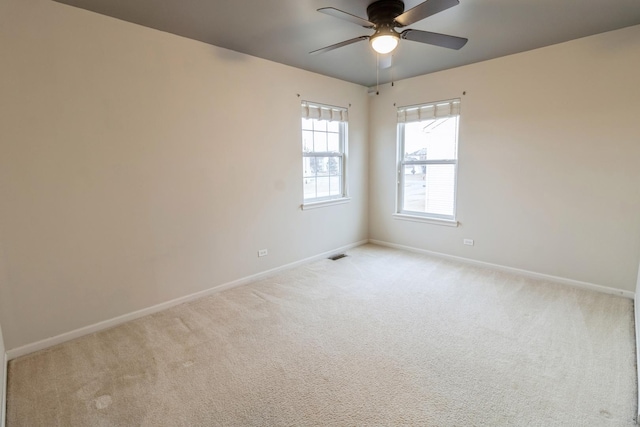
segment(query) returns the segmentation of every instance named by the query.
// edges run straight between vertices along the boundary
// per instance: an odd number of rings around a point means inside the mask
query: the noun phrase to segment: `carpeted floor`
[[[101,332],[11,361],[9,371],[7,426],[500,426],[633,426],[636,401],[635,349],[632,300],[625,299],[368,244],[348,252],[348,257],[336,261],[322,260],[243,287],[232,289]]]

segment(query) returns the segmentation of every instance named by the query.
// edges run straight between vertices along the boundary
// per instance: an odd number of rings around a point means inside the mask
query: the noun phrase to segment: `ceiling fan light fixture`
[[[457,50],[462,48],[467,42],[466,38],[408,28],[398,33],[395,28],[403,28],[450,8],[459,4],[460,0],[425,0],[408,10],[404,11],[405,5],[404,0],[373,0],[366,9],[368,19],[331,7],[320,8],[318,11],[334,17],[342,19],[374,31],[373,35],[364,35],[309,52],[311,54],[319,54],[356,43],[363,40],[369,40],[373,50],[379,54],[388,54],[396,49],[401,39]]]
[[[397,46],[399,42],[400,35],[391,28],[387,27],[384,27],[377,30],[370,40],[372,48],[379,54],[386,54],[392,52]]]

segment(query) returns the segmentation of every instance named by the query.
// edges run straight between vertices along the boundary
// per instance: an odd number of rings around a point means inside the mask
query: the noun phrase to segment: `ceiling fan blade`
[[[392,61],[393,57],[392,53],[387,53],[389,54],[378,54],[378,65],[379,69],[387,69],[391,67],[392,65]]]
[[[428,0],[403,13],[395,18],[398,27],[405,27],[440,12],[450,8],[459,4],[459,0]]]
[[[355,43],[360,41],[369,39],[369,36],[361,36],[356,38],[351,39],[338,43],[319,49],[310,52],[308,53],[312,55],[324,53],[335,49]]]
[[[467,43],[468,39],[449,35],[418,30],[408,29],[401,33],[401,38],[409,40],[457,50],[463,47]]]
[[[341,19],[348,21],[367,28],[373,28],[375,24],[365,19],[332,7],[326,7],[316,10],[319,12]]]

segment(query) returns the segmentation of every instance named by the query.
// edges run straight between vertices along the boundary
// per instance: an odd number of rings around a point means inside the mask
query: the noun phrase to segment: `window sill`
[[[324,201],[312,202],[306,203],[301,205],[301,209],[304,210],[314,209],[319,208],[336,205],[348,203],[351,199],[349,196],[344,198],[334,199]]]
[[[452,227],[458,227],[459,223],[455,220],[451,220],[434,218],[424,217],[415,215],[411,215],[395,213],[393,216],[395,219],[408,221],[428,223],[430,224],[447,226]]]

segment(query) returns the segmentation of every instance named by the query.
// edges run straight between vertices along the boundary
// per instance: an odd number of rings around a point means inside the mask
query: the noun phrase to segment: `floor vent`
[[[348,255],[342,254],[338,254],[330,257],[327,259],[333,260],[335,261],[345,257]]]

